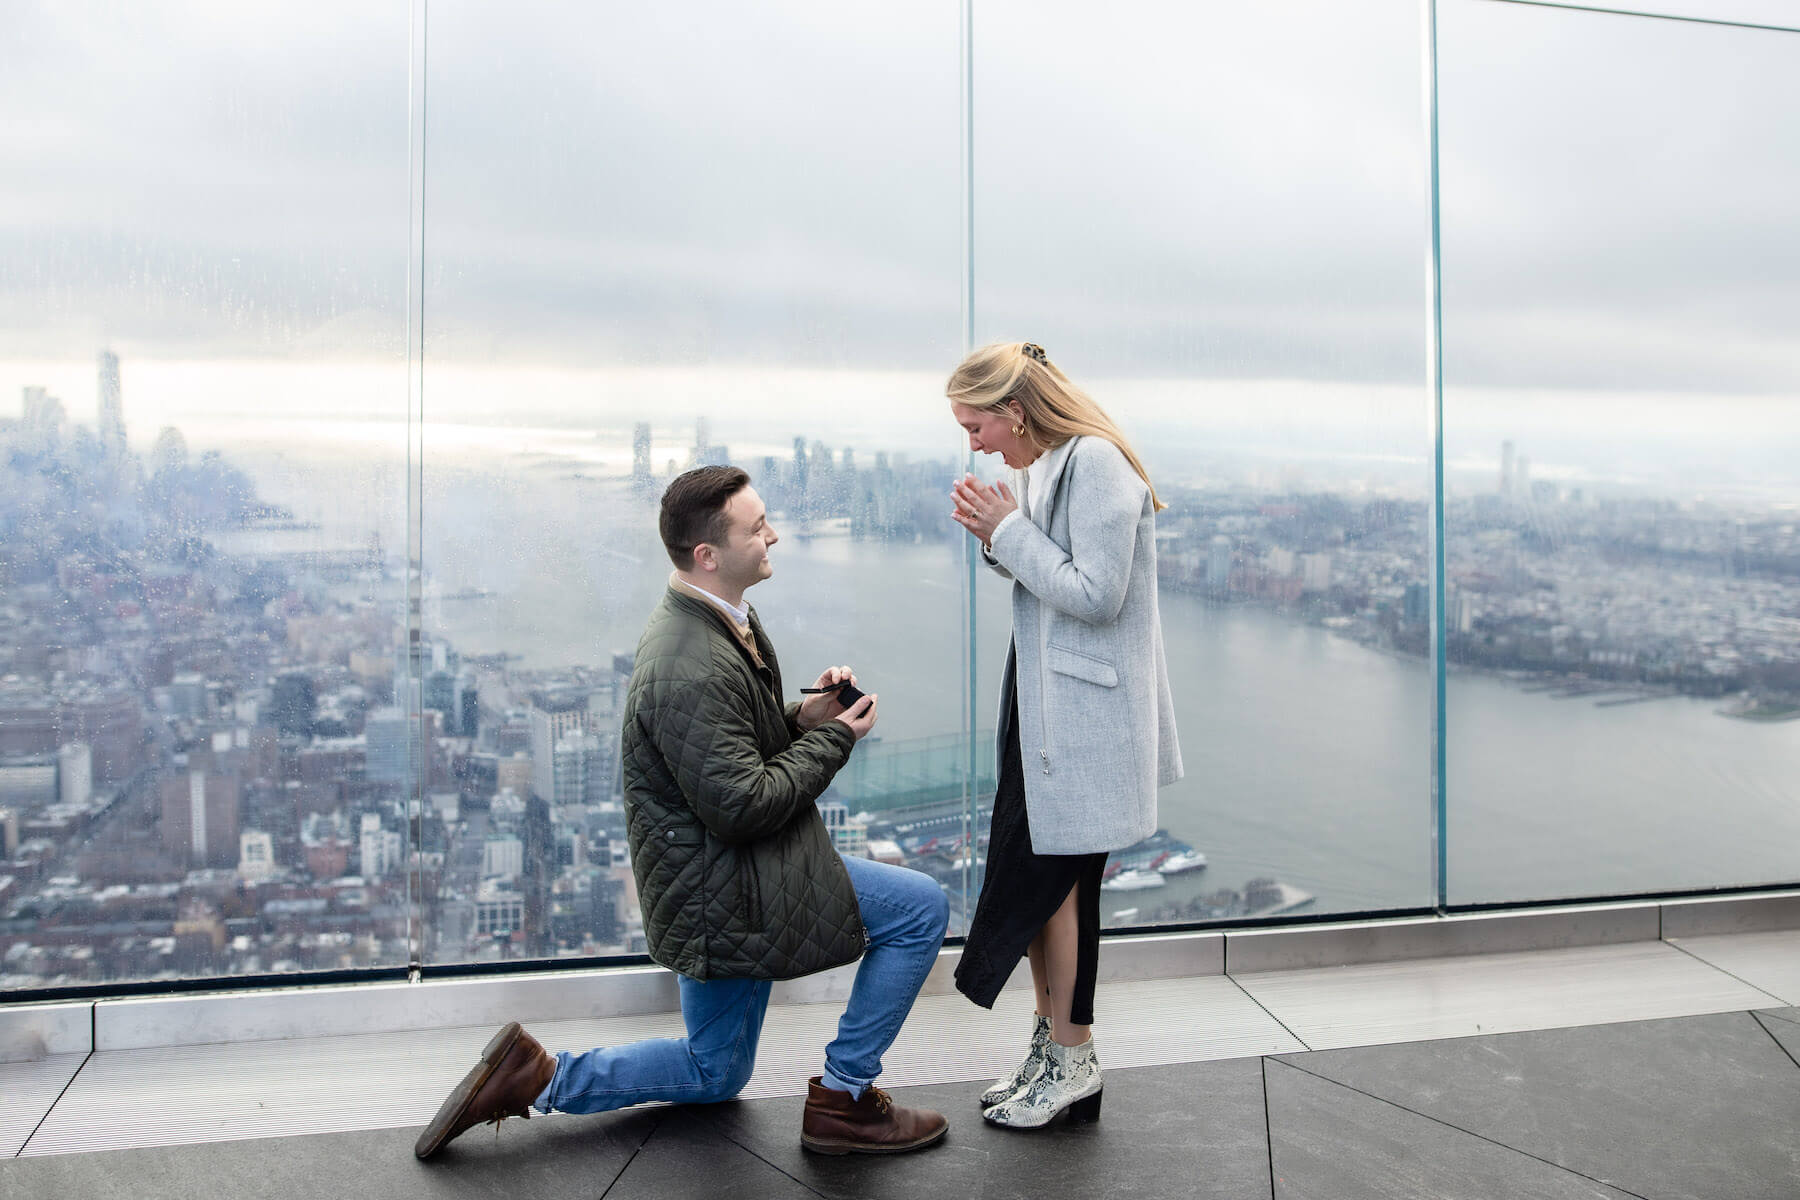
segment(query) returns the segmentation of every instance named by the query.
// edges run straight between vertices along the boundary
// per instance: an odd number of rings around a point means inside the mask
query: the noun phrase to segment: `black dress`
[[[1006,705],[1007,730],[992,815],[985,877],[955,978],[958,989],[973,1002],[989,1009],[1038,932],[1063,904],[1072,889],[1077,889],[1078,959],[1070,1019],[1074,1025],[1092,1025],[1099,938],[1099,886],[1108,854],[1039,855],[1032,848],[1024,788],[1015,686],[1009,687]]]

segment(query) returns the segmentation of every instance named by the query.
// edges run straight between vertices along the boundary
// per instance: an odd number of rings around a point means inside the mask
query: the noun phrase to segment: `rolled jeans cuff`
[[[865,1082],[854,1082],[846,1079],[834,1072],[828,1064],[823,1070],[821,1077],[821,1083],[826,1087],[847,1093],[854,1099],[859,1099],[869,1084]]]

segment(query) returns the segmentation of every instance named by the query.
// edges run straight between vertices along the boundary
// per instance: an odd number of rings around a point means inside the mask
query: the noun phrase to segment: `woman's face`
[[[1041,453],[1027,436],[1013,434],[1012,429],[1022,419],[1015,403],[989,410],[976,409],[953,401],[952,408],[955,418],[968,434],[971,451],[985,454],[999,454],[1008,467],[1023,470]]]

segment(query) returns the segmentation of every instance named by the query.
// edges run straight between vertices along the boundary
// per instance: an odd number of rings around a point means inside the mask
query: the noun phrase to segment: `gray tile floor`
[[[1027,1136],[985,1127],[973,1106],[982,1084],[1016,1055],[1026,1021],[1023,992],[986,1014],[955,997],[926,997],[890,1057],[887,1077],[902,1102],[938,1107],[953,1119],[945,1145],[896,1159],[819,1159],[798,1148],[799,1087],[830,1032],[837,1006],[790,1006],[772,1012],[756,1076],[742,1101],[703,1109],[653,1108],[592,1117],[550,1117],[469,1132],[431,1165],[411,1159],[413,1136],[489,1034],[487,1028],[120,1052],[0,1066],[0,1198],[362,1195],[608,1197],[1061,1197],[1617,1197],[1800,1200],[1800,1013],[1787,980],[1800,953],[1800,932],[1666,943],[1103,985],[1098,1004],[1108,1088],[1099,1124]],[[642,1036],[665,1017],[553,1023],[533,1029],[559,1047]]]
[[[952,1132],[936,1149],[890,1158],[817,1158],[798,1147],[799,1097],[780,1097],[699,1108],[652,1108],[591,1117],[550,1117],[469,1132],[429,1165],[412,1160],[410,1128],[22,1158],[0,1163],[0,1194],[20,1200],[56,1197],[420,1196],[759,1200],[764,1197],[897,1198],[1169,1197],[1474,1200],[1514,1197],[1787,1200],[1800,1196],[1800,1066],[1790,1054],[1800,1029],[1790,1010],[1733,1013],[1108,1071],[1103,1118],[1096,1124],[1021,1135],[986,1127],[974,1111],[975,1084],[938,1084],[897,1090],[901,1102],[936,1107],[952,1117]]]

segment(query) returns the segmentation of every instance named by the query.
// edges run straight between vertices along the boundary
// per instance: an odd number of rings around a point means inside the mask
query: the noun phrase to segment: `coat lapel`
[[[1056,496],[1059,490],[1060,480],[1078,438],[1071,437],[1048,452],[1050,456],[1044,478],[1044,496],[1033,495],[1028,499],[1033,510],[1041,508],[1044,514],[1044,528],[1047,533],[1051,524]]]

